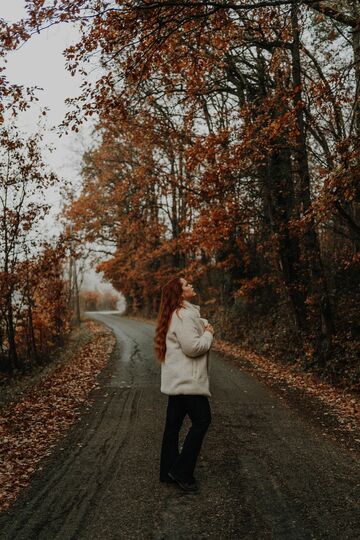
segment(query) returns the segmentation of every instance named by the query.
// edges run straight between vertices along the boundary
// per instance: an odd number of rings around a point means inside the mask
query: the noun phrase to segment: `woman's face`
[[[193,288],[192,284],[187,281],[186,279],[182,278],[180,278],[180,280],[182,284],[182,290],[183,288],[182,297],[184,299],[189,299],[197,295]]]

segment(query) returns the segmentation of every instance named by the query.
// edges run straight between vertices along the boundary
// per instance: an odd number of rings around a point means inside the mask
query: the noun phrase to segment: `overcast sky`
[[[11,82],[28,86],[37,86],[43,89],[37,93],[39,102],[31,107],[30,111],[22,114],[18,122],[21,128],[28,132],[36,130],[40,109],[45,107],[49,109],[47,120],[46,144],[55,146],[55,150],[52,155],[46,154],[49,164],[59,175],[71,180],[75,183],[79,182],[78,172],[81,156],[81,146],[87,130],[78,137],[73,134],[59,138],[56,133],[51,132],[51,128],[61,123],[66,111],[65,98],[79,95],[81,81],[79,77],[71,77],[65,68],[65,60],[62,52],[70,44],[77,41],[78,35],[76,29],[68,24],[62,24],[48,29],[33,37],[18,50],[8,56],[6,75]],[[18,20],[25,15],[24,6],[24,0],[0,0],[0,16],[8,21]],[[54,205],[54,213],[58,210],[60,203],[59,196],[55,192],[48,195]]]
[[[62,24],[43,31],[38,35],[34,36],[18,50],[11,53],[8,57],[6,74],[10,82],[28,86],[37,86],[43,88],[38,93],[39,102],[31,107],[31,109],[20,116],[18,124],[23,131],[30,133],[36,130],[41,108],[47,107],[49,110],[47,118],[47,128],[44,139],[45,143],[44,154],[49,165],[59,176],[70,181],[75,188],[79,191],[81,179],[79,173],[82,153],[91,142],[91,127],[88,123],[79,133],[60,137],[50,129],[60,124],[66,113],[65,98],[79,95],[81,81],[80,77],[72,77],[65,68],[65,60],[62,53],[67,46],[78,41],[79,35],[75,27],[68,24]],[[25,15],[24,0],[0,0],[0,17],[9,22],[17,21]],[[59,230],[57,216],[61,206],[61,198],[58,187],[48,191],[48,199],[52,205],[52,210],[45,224],[49,233],[55,233]],[[99,279],[95,273],[89,271],[85,285],[96,284],[101,287]],[[46,146],[54,145],[55,151],[51,154],[46,150]]]

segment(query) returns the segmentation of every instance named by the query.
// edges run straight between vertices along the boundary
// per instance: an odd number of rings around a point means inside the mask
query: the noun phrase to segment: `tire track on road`
[[[61,460],[58,467],[53,467],[46,477],[46,482],[43,486],[41,471],[38,480],[34,476],[33,483],[40,485],[31,501],[27,503],[25,513],[17,521],[2,528],[0,537],[9,540],[36,538],[49,540],[49,533],[53,534],[53,538],[65,539],[63,532],[66,532],[66,538],[77,537],[83,523],[96,505],[104,497],[103,486],[111,484],[113,478],[120,472],[124,462],[125,447],[131,443],[132,434],[136,428],[142,389],[122,389],[113,391],[109,399],[102,401],[102,407],[82,417],[82,427],[78,423],[74,428],[74,432],[79,431],[79,435],[61,453]],[[37,522],[35,530],[32,525],[33,521]],[[64,441],[60,441],[59,446],[64,446]]]
[[[357,540],[360,536],[360,525],[358,517],[360,493],[360,457],[337,445],[325,437],[253,377],[229,366],[217,355],[213,354],[211,376],[213,421],[207,434],[196,470],[201,490],[196,494],[183,494],[175,485],[162,485],[158,479],[160,448],[168,398],[160,393],[160,369],[153,359],[153,326],[114,316],[98,316],[112,328],[122,343],[101,377],[101,387],[93,390],[94,402],[44,464],[43,470],[36,473],[30,486],[5,516],[0,516],[0,540],[186,540],[193,539],[236,540]],[[180,439],[181,443],[190,424],[186,421]]]

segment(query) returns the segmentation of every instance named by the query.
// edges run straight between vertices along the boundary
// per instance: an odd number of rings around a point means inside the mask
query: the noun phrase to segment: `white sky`
[[[77,136],[71,134],[60,139],[56,133],[49,130],[62,122],[67,110],[64,100],[68,97],[74,97],[79,94],[81,81],[79,77],[72,77],[65,68],[65,61],[62,52],[67,46],[77,40],[78,34],[73,26],[62,24],[48,29],[33,37],[19,49],[9,54],[6,72],[7,77],[11,82],[28,86],[37,86],[43,89],[36,94],[40,101],[33,105],[30,110],[22,114],[18,120],[19,127],[26,132],[31,132],[37,129],[40,110],[46,106],[49,110],[46,123],[48,127],[44,140],[46,146],[54,146],[54,153],[46,152],[46,160],[58,175],[69,180],[74,184],[79,184],[80,179],[78,174],[82,150],[86,145],[86,129]],[[0,0],[0,16],[8,21],[18,20],[25,15],[24,0]],[[48,220],[56,230],[55,216],[60,207],[60,198],[57,188],[49,193],[49,199],[54,205],[52,220]]]
[[[28,86],[35,86],[43,88],[38,93],[39,102],[32,106],[30,110],[21,114],[17,122],[20,129],[28,133],[36,131],[39,117],[40,110],[45,107],[49,109],[46,123],[48,127],[45,132],[44,141],[45,145],[44,154],[46,161],[60,178],[70,180],[73,186],[78,190],[81,184],[81,179],[79,173],[82,153],[90,143],[91,124],[87,124],[81,129],[79,134],[70,134],[59,138],[57,134],[51,131],[51,128],[61,123],[67,111],[65,98],[79,96],[81,80],[79,76],[72,77],[65,68],[65,60],[62,51],[69,45],[78,41],[79,35],[75,27],[68,24],[63,24],[42,31],[39,35],[35,35],[19,49],[8,56],[6,75],[10,82]],[[59,231],[58,214],[62,202],[58,187],[48,191],[47,198],[52,205],[52,210],[44,225],[44,233],[51,236]],[[0,17],[9,22],[17,21],[25,16],[24,0],[0,0]],[[98,275],[90,269],[87,273],[84,285],[86,287],[96,286],[100,289],[105,288],[101,284]],[[46,146],[53,146],[55,150],[51,153],[47,151]]]

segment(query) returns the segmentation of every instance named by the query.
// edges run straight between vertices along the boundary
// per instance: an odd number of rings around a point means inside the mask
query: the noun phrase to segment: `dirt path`
[[[360,458],[334,442],[291,410],[273,393],[251,376],[224,362],[216,354],[212,354],[211,380],[213,421],[208,432],[196,473],[200,486],[199,494],[185,494],[172,485],[158,483],[158,462],[167,398],[159,392],[159,366],[153,361],[152,342],[154,329],[152,325],[115,316],[98,314],[96,318],[105,322],[113,329],[118,339],[118,348],[100,377],[101,388],[94,390],[95,401],[90,410],[84,410],[82,417],[34,476],[30,485],[12,507],[0,517],[0,539],[11,540],[203,539],[360,539]]]

